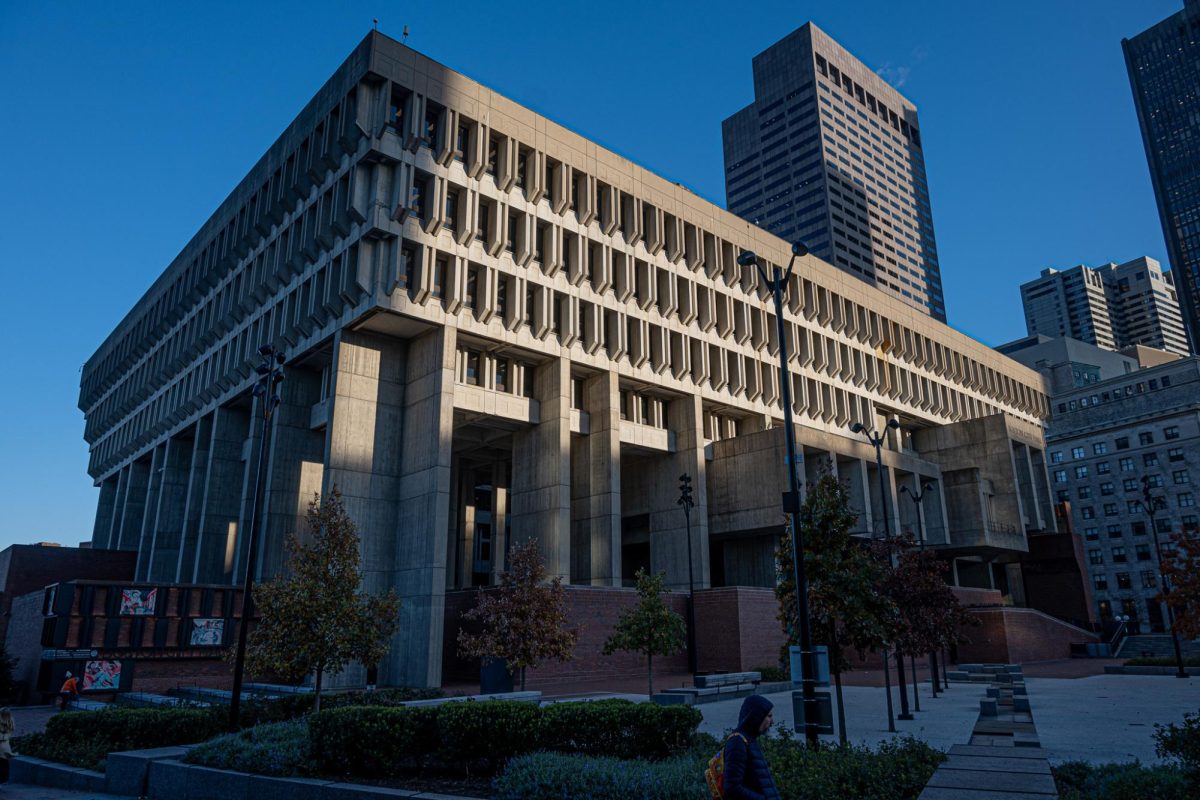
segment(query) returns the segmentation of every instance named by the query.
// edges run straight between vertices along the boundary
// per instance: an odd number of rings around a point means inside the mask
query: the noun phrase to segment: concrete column
[[[143,564],[147,581],[174,581],[182,543],[189,477],[192,464],[193,441],[178,436],[169,438],[165,444],[159,470],[158,486],[153,525],[150,529],[149,542],[149,560]]]
[[[254,397],[250,402],[246,432],[240,456],[242,463],[241,487],[238,493],[239,501],[238,521],[235,527],[236,539],[231,578],[233,583],[240,584],[244,581],[250,534],[253,522],[252,515],[256,512],[254,495],[258,478],[258,466],[263,423],[261,406],[262,398]],[[262,513],[261,503],[256,509],[260,520]]]
[[[362,583],[366,593],[379,593],[394,585],[404,395],[405,346],[402,340],[343,330],[336,339],[333,360],[334,382],[332,404],[327,430],[323,496],[336,489],[341,493],[348,517],[356,524],[360,538]],[[340,676],[340,682],[355,683],[362,677],[362,667],[355,665]],[[381,666],[381,683],[393,683],[385,664]]]
[[[493,543],[491,577],[491,582],[494,586],[500,582],[500,574],[507,569],[506,556],[508,552],[508,536],[510,492],[509,463],[505,461],[497,461],[493,467]]]
[[[136,545],[138,553],[134,576],[138,580],[149,580],[154,532],[157,521],[158,497],[161,482],[163,463],[165,459],[166,443],[154,446],[152,451],[143,511],[140,517]]]
[[[852,458],[839,462],[839,477],[848,490],[850,508],[858,512],[858,523],[854,531],[855,533],[872,537],[882,535],[882,531],[876,531],[876,520],[880,521],[879,526],[882,527],[882,518],[877,509],[875,498],[878,492],[876,486],[871,480],[874,476],[874,469],[868,471],[868,464],[862,459]]]
[[[150,458],[143,458],[132,462],[126,467],[122,485],[122,500],[117,524],[115,549],[126,550],[137,550],[139,546],[141,527],[143,519],[152,461]]]
[[[666,588],[680,590],[688,589],[688,555],[686,521],[683,511],[677,503],[679,492],[679,477],[685,473],[691,475],[695,505],[691,513],[691,552],[696,589],[707,588],[710,582],[706,466],[704,448],[702,404],[699,396],[687,396],[670,401],[667,410],[668,428],[675,434],[675,451],[661,461],[661,465],[648,471],[651,565],[653,572],[666,571]]]
[[[191,462],[189,468],[181,544],[176,562],[174,582],[190,582],[195,561],[200,519],[202,511],[205,479],[211,445],[212,421],[211,414],[201,418],[193,428],[193,442]]]
[[[280,404],[274,412],[266,488],[266,515],[263,519],[258,563],[256,567],[258,579],[267,581],[281,572],[286,558],[285,543],[288,533],[297,533],[303,542],[308,532],[306,518],[310,503],[321,494],[325,440],[324,431],[311,429],[313,405],[320,401],[321,374],[307,368],[287,368],[284,381],[279,385]]]
[[[1028,455],[1028,448],[1022,444],[1014,442],[1010,445],[1012,461],[1016,478],[1017,488],[1016,497],[1022,520],[1026,526],[1039,527],[1038,520],[1038,509],[1034,498],[1031,465]]]
[[[98,500],[92,540],[93,547],[97,549],[110,549],[114,520],[114,510],[117,498],[120,473],[103,480],[100,485],[100,495]]]
[[[909,491],[920,491],[918,476],[912,473],[907,473],[896,476],[894,485],[896,489],[895,498],[900,526],[896,532],[909,532],[915,541],[920,541],[923,534],[919,527],[917,509],[910,495],[900,491],[901,487],[907,487]]]
[[[571,551],[571,582],[603,586],[621,586],[621,508],[620,437],[620,398],[617,373],[607,371],[586,380],[584,384],[584,404],[589,420],[589,434],[572,441],[572,505],[573,527]]]
[[[237,543],[240,537],[240,522],[246,467],[243,459],[250,422],[249,409],[245,407],[219,407],[213,412],[208,457],[205,473],[194,560],[190,567],[190,581],[200,583],[236,583],[234,570]],[[187,578],[189,566],[185,563],[182,575]]]
[[[510,532],[513,546],[532,538],[537,540],[549,577],[558,576],[569,582],[571,574],[570,545],[571,505],[570,444],[571,388],[570,361],[559,357],[534,369],[533,397],[540,405],[540,422],[513,434],[513,477],[510,501]]]
[[[393,645],[385,677],[389,683],[410,686],[440,686],[441,678],[448,531],[450,522],[449,506],[453,428],[454,363],[457,331],[448,325],[410,341],[404,378],[403,431],[400,443],[399,520],[395,556],[395,585],[402,600],[400,630]]]

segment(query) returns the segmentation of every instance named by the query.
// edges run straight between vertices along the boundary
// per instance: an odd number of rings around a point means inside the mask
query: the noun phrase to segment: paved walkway
[[[896,721],[897,732],[893,734],[887,731],[886,699],[882,688],[850,686],[843,686],[848,738],[851,743],[873,745],[883,740],[909,735],[927,742],[932,746],[942,749],[968,741],[979,712],[979,699],[985,696],[986,685],[952,684],[952,688],[935,699],[931,698],[929,683],[922,683],[919,688],[922,711],[915,712],[913,721]],[[699,729],[719,737],[735,726],[743,699],[696,705],[704,717]],[[774,715],[776,724],[792,729],[794,724],[791,691],[764,695],[775,704]],[[898,716],[900,707],[897,691],[893,686],[894,711]],[[822,736],[822,740],[833,743],[837,741],[837,735]],[[836,698],[834,698],[834,714],[836,726]]]
[[[0,786],[0,798],[7,800],[128,800],[128,798],[123,798],[113,795],[74,791],[22,784],[5,784]]]
[[[1152,736],[1155,724],[1180,723],[1184,714],[1200,711],[1200,678],[1179,679],[1172,676],[1103,675],[1072,680],[1027,677],[1026,684],[1043,749],[1052,764],[1073,760],[1084,760],[1096,763],[1118,763],[1139,760],[1145,763],[1157,763]]]

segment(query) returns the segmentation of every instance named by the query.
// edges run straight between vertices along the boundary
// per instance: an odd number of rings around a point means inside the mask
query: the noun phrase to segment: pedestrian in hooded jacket
[[[759,695],[752,695],[744,699],[739,715],[738,726],[726,742],[724,752],[724,784],[725,796],[731,800],[780,800],[780,795],[775,785],[765,758],[757,741],[759,736],[768,732],[773,723],[772,703]]]

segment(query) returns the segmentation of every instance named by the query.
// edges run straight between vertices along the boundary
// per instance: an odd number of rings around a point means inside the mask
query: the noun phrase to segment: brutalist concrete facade
[[[1074,530],[1082,537],[1098,613],[1103,619],[1118,614],[1130,615],[1136,628],[1164,631],[1165,613],[1154,597],[1161,591],[1156,544],[1170,554],[1172,533],[1200,531],[1200,511],[1196,504],[1196,481],[1200,481],[1200,357],[1191,357],[1055,395],[1046,440],[1049,452],[1052,486],[1059,502],[1069,502]],[[1162,499],[1153,523],[1143,502],[1142,477],[1149,477],[1152,496]]]
[[[298,526],[313,494],[338,486],[362,534],[364,588],[395,587],[403,599],[401,627],[379,683],[435,686],[440,683],[445,591],[493,582],[511,542],[535,538],[552,573],[582,586],[620,587],[642,566],[665,571],[671,588],[687,587],[689,543],[677,501],[679,474],[691,474],[696,498],[690,546],[698,586],[772,584],[771,538],[780,532],[782,417],[774,310],[755,274],[738,268],[736,255],[748,248],[773,263],[787,263],[789,244],[381,34],[369,34],[98,350],[84,368],[80,400],[99,498],[93,546],[138,551],[137,580],[229,584],[242,576],[260,430],[252,390],[257,347],[270,342],[287,352],[287,378],[271,436],[264,541],[256,574],[269,577],[281,568],[283,535]],[[851,485],[865,535],[881,531],[884,512],[872,450],[847,430],[856,420],[880,430],[890,418],[905,423],[884,452],[887,489],[930,482],[936,488],[926,503],[925,536],[964,563],[1017,559],[1025,544],[1019,534],[988,550],[959,545],[991,520],[1026,531],[1048,519],[1030,493],[1046,479],[1037,432],[1048,411],[1041,376],[813,256],[800,259],[789,290],[785,325],[798,434],[810,477],[830,468]],[[926,429],[963,430],[979,424],[992,457],[963,479],[1004,500],[961,533],[953,527],[940,464],[920,451]],[[889,507],[896,529],[916,530],[915,508],[903,496]]]

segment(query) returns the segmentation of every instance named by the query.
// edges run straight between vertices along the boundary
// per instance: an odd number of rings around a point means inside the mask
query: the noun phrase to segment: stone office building
[[[774,307],[754,272],[738,268],[736,255],[750,248],[770,263],[787,263],[789,244],[389,38],[372,32],[361,43],[86,363],[80,397],[99,497],[94,546],[138,551],[138,581],[229,584],[242,576],[260,430],[252,388],[257,347],[271,342],[287,352],[287,375],[270,440],[264,542],[255,573],[266,578],[281,569],[283,535],[297,526],[313,494],[337,485],[361,531],[365,589],[395,587],[403,600],[400,632],[378,678],[382,684],[439,684],[447,592],[493,582],[511,542],[535,538],[550,569],[578,590],[622,586],[639,566],[665,572],[671,588],[687,588],[689,545],[699,586],[773,585],[773,547],[781,525],[782,413]],[[890,418],[905,424],[883,453],[889,489],[933,483],[924,516],[927,539],[946,550],[962,583],[994,587],[1026,547],[1025,532],[1054,527],[1040,427],[1048,411],[1041,376],[816,258],[803,257],[790,284],[784,323],[798,433],[810,478],[829,468],[852,486],[864,535],[881,531],[883,510],[872,448],[848,431],[856,420],[880,430]],[[690,544],[676,500],[680,474],[692,475],[696,499]],[[903,497],[890,507],[895,529],[916,529],[916,509]]]
[[[1083,539],[1098,612],[1103,619],[1119,614],[1131,616],[1135,629],[1164,630],[1164,610],[1153,598],[1160,592],[1156,539],[1169,555],[1171,533],[1200,530],[1196,480],[1200,480],[1200,358],[1191,357],[1096,383],[1053,396],[1054,409],[1046,436],[1053,487],[1059,502],[1070,502],[1073,527]],[[1143,502],[1142,477],[1148,477],[1152,495],[1162,500],[1152,523]]]

